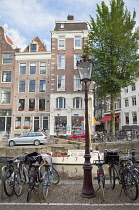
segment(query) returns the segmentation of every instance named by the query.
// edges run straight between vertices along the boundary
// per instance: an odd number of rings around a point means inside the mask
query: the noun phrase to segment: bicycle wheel
[[[20,196],[22,192],[22,185],[20,175],[18,171],[17,170],[14,174],[14,182],[13,187],[14,193],[18,196]]]
[[[4,175],[3,180],[3,184],[4,190],[6,195],[10,197],[11,196],[13,195],[13,169],[11,168],[9,169],[7,169]]]
[[[114,166],[113,168],[110,164],[109,169],[110,182],[110,186],[113,190],[115,187],[115,173]]]
[[[42,186],[43,197],[46,198],[48,194],[49,181],[49,177],[48,172],[47,173],[46,171],[43,179]]]
[[[31,198],[31,195],[33,188],[34,190],[36,177],[30,177],[30,180],[28,184],[29,188],[28,189],[27,198],[27,202],[29,202]]]
[[[56,184],[55,185],[59,183],[60,179],[59,173],[58,172],[53,165],[52,168],[50,172],[50,177],[52,184]]]
[[[104,197],[104,193],[105,181],[104,180],[99,182],[99,187],[101,192],[102,200],[104,201],[105,200]],[[105,178],[104,177],[104,179],[105,179]]]
[[[123,182],[124,186],[124,190],[126,195],[132,200],[136,200],[138,197],[138,186],[136,178],[135,179],[134,175],[130,170],[126,169],[123,171],[124,184]]]

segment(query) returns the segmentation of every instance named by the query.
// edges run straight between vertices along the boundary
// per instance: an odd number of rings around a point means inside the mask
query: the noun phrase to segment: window
[[[46,74],[46,62],[40,62],[40,74]]]
[[[81,89],[81,87],[79,74],[75,75],[74,76],[74,91],[82,90]]]
[[[110,110],[110,101],[105,102],[108,104],[106,104],[107,110],[107,111]]]
[[[37,44],[30,44],[30,52],[37,52]]]
[[[1,104],[10,104],[10,100],[11,90],[10,88],[2,88],[1,93]]]
[[[136,104],[136,96],[133,96],[132,99],[132,106],[135,106]]]
[[[65,36],[59,36],[58,43],[58,49],[65,49]]]
[[[12,72],[10,71],[3,71],[2,74],[2,82],[11,82],[11,78]]]
[[[30,128],[30,117],[25,117],[24,123],[24,127],[29,128]]]
[[[43,130],[46,131],[44,130],[48,129],[48,117],[43,117]]]
[[[65,55],[58,55],[58,69],[65,69]]]
[[[77,61],[80,61],[81,58],[81,54],[74,54],[74,69],[77,69]]]
[[[125,113],[125,124],[129,124],[129,113]]]
[[[35,92],[35,80],[30,80],[29,83],[29,92]]]
[[[75,36],[74,41],[74,48],[77,49],[81,49],[81,36]]]
[[[78,108],[77,109],[82,108],[82,98],[78,97],[74,98],[73,99],[73,108],[76,108],[74,109]]]
[[[35,110],[35,99],[29,99],[29,111],[31,111]]]
[[[137,113],[135,112],[132,113],[133,124],[137,124]]]
[[[46,80],[40,80],[39,92],[45,92],[46,90]]]
[[[39,99],[39,111],[44,111],[45,109],[45,99]]]
[[[61,97],[60,97],[56,99],[56,108],[65,108],[66,100],[65,98]]]
[[[30,74],[36,74],[36,63],[30,63]]]
[[[134,83],[131,87],[132,91],[135,91],[136,89],[136,87]]]
[[[64,28],[64,24],[61,24],[60,27],[62,30]]]
[[[57,90],[60,91],[65,91],[65,75],[58,75],[57,78]]]
[[[25,99],[19,99],[18,110],[19,111],[23,111],[25,107]]]
[[[12,64],[13,62],[13,54],[3,54],[3,64]]]
[[[128,98],[125,98],[125,107],[128,107],[129,106],[129,102]]]
[[[21,117],[16,117],[15,120],[15,129],[21,129]]]
[[[20,82],[19,80],[19,92],[25,92],[25,80],[21,80]]]
[[[121,107],[120,99],[119,101],[118,99],[115,103],[115,109],[120,109]]]
[[[128,87],[125,87],[124,90],[125,93],[128,93]]]
[[[20,63],[20,75],[25,75],[26,73],[26,63]]]

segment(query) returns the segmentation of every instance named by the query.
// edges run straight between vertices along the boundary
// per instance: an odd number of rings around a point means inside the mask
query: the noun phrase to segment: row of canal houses
[[[58,132],[68,136],[74,131],[79,130],[84,130],[84,118],[85,114],[84,93],[81,86],[78,71],[76,64],[83,52],[82,48],[87,43],[88,27],[86,21],[78,20],[74,20],[73,15],[68,15],[66,21],[56,21],[54,30],[51,33],[51,50],[48,51],[40,39],[36,37],[32,40],[23,52],[18,48],[14,44],[5,32],[3,27],[0,27],[0,130],[1,134],[10,133],[10,136],[17,136],[27,131],[49,130],[49,135],[52,136]],[[121,91],[121,95],[115,103],[115,108],[116,130],[129,129],[139,130],[139,80],[134,86],[130,86]],[[92,134],[97,130],[101,130],[105,129],[109,132],[110,117],[109,102],[108,98],[100,103],[93,91],[95,87],[92,81],[90,86],[89,95],[89,121],[90,129]]]

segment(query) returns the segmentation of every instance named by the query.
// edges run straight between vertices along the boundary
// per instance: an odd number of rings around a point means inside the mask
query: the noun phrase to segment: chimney
[[[74,20],[74,16],[72,15],[68,15],[67,18],[67,20]]]

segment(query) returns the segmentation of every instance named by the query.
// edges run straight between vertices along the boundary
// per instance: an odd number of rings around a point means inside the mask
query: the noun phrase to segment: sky
[[[50,31],[53,31],[55,26],[55,21],[66,21],[68,15],[73,15],[75,20],[84,20],[88,22],[90,21],[90,14],[94,19],[96,16],[96,4],[101,4],[102,0],[0,0],[0,26],[3,26],[7,34],[15,44],[18,47],[23,51],[34,38],[38,36],[40,39],[46,46],[47,51],[50,51],[51,35]],[[126,8],[133,14],[134,8],[136,12],[136,26],[139,26],[139,0],[124,0]],[[110,0],[104,0],[105,3],[108,7]]]

